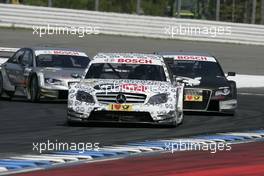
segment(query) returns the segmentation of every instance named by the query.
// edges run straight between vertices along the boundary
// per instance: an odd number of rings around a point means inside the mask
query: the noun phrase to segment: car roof
[[[102,57],[101,56],[109,57],[114,56],[118,56],[126,58],[130,57],[137,58],[146,57],[150,57],[154,59],[162,60],[162,59],[159,55],[155,54],[151,54],[139,53],[119,53],[115,52],[117,53],[113,52],[115,53],[99,53],[95,56],[100,57],[98,56]]]
[[[48,51],[48,54],[53,53],[51,54],[56,54],[53,52],[57,51],[61,53],[59,54],[62,54],[61,52],[65,52],[63,54],[66,55],[75,55],[77,54],[72,54],[72,52],[77,53],[78,53],[78,57],[79,56],[89,57],[85,52],[75,48],[67,48],[51,47],[24,47],[20,49],[32,49],[35,54],[47,54]],[[58,54],[60,53],[55,53]]]
[[[197,56],[201,56],[214,57],[208,53],[204,52],[189,52],[181,51],[177,51],[175,52],[158,52],[155,54],[162,55],[184,55]]]
[[[174,58],[174,60],[188,60],[199,61],[214,62],[218,62],[217,59],[213,56],[207,53],[203,52],[184,52],[178,51],[180,52],[162,52],[156,53],[162,56],[165,60],[167,63],[167,58]]]
[[[84,52],[80,50],[75,48],[67,48],[53,47],[26,47],[24,48],[29,48],[35,51],[38,50],[60,50],[69,51],[73,51]]]
[[[150,60],[154,61],[148,64],[155,64],[162,65],[163,62],[164,64],[163,58],[159,55],[153,54],[135,53],[99,53],[93,57],[93,62],[111,62],[115,63],[120,61],[115,61],[111,59],[129,59],[123,63],[131,63],[133,62],[132,59],[145,60]],[[110,59],[106,61],[105,59]],[[147,61],[146,64],[148,63]]]

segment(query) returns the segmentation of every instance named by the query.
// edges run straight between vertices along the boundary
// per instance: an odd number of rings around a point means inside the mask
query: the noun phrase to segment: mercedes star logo
[[[126,98],[124,94],[120,93],[116,96],[116,102],[121,104],[126,102]]]

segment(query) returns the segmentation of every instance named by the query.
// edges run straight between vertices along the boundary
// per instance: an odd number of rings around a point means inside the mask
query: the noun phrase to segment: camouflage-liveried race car
[[[177,83],[169,72],[161,56],[150,54],[120,53],[102,53],[96,55],[92,60],[80,82],[70,83],[68,102],[68,121],[71,125],[77,122],[114,122],[137,123],[164,124],[162,125],[176,126],[182,123],[183,119],[183,112],[182,108],[183,98],[183,84]]]

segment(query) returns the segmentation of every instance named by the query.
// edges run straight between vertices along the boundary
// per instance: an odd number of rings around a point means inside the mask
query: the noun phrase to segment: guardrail
[[[32,28],[32,26],[41,26],[45,27],[48,23],[51,26],[78,27],[93,26],[99,28],[100,34],[123,35],[127,36],[146,37],[168,39],[179,39],[183,40],[206,41],[215,42],[236,43],[245,44],[264,45],[264,26],[262,25],[243,24],[235,23],[219,22],[202,20],[182,19],[162,17],[142,16],[137,15],[125,14],[79,10],[31,6],[4,4],[0,4],[0,26],[26,28]],[[214,35],[216,28],[218,30],[216,35]]]

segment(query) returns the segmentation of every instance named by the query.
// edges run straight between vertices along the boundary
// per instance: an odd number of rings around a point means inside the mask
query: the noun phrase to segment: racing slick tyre
[[[14,91],[5,91],[6,95],[7,95],[7,99],[9,100],[13,100],[12,99],[14,95]]]
[[[178,115],[178,117],[176,121],[176,125],[178,126],[182,124],[184,119],[184,115],[183,112],[179,112]]]
[[[236,112],[235,110],[230,110],[232,111],[224,112],[225,117],[226,116],[235,116]]]
[[[169,124],[167,125],[172,128],[173,128],[178,126],[182,124],[183,122],[184,116],[183,112],[179,112],[177,115],[177,116],[174,121],[173,121]]]
[[[177,123],[176,120],[167,125],[169,128],[173,128],[177,127]]]
[[[4,92],[3,85],[3,78],[1,72],[0,74],[0,97],[1,99]]]
[[[237,90],[236,83],[233,81],[229,81],[231,89],[232,95],[233,98],[236,99],[237,99]]]
[[[67,126],[74,127],[80,125],[80,123],[78,123],[78,122],[67,119]]]
[[[40,92],[38,83],[38,79],[36,75],[34,75],[31,80],[30,83],[30,100],[33,102],[38,102],[40,99]]]
[[[14,94],[14,92],[12,91],[5,91],[3,86],[4,82],[3,84],[3,78],[1,72],[0,75],[0,98],[2,98],[2,96],[5,92],[7,96],[6,98],[9,100],[11,100]]]
[[[0,75],[0,97],[2,97],[4,91],[3,86],[3,80],[1,72]]]
[[[237,100],[237,91],[236,82],[234,81],[229,81],[231,89],[232,97],[232,98]],[[234,110],[231,111],[226,113],[226,114],[231,116],[235,116],[236,112],[235,108]]]

